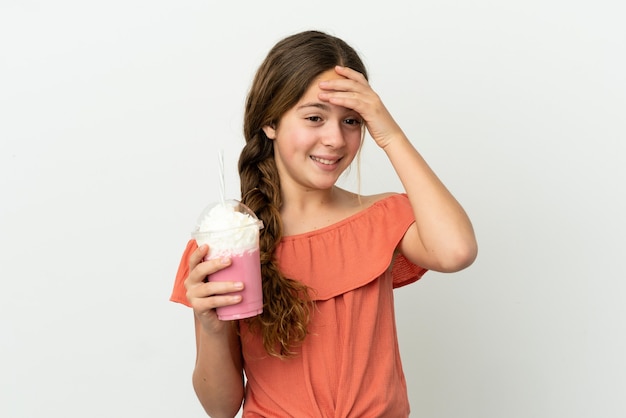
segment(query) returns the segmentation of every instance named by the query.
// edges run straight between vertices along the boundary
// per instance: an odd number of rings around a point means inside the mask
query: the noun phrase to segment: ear
[[[276,130],[274,126],[272,125],[266,125],[262,128],[267,138],[268,138],[272,140],[276,139]]]

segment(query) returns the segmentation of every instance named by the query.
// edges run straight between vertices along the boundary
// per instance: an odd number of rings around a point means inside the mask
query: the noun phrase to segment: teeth
[[[315,156],[311,156],[311,158],[315,161],[319,162],[323,164],[330,165],[334,164],[339,160],[329,160],[316,157]]]

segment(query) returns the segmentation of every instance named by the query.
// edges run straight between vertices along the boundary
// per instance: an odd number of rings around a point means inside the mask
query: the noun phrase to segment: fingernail
[[[226,257],[222,257],[220,260],[221,264],[226,265],[230,264],[230,258]]]
[[[242,282],[235,282],[234,285],[235,288],[238,289],[243,289],[244,286]]]

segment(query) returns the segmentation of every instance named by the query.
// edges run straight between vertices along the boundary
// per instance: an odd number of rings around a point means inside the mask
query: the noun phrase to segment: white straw
[[[223,151],[221,148],[218,153],[219,165],[220,193],[220,197],[222,205],[224,205],[225,201],[225,187],[224,162]]]

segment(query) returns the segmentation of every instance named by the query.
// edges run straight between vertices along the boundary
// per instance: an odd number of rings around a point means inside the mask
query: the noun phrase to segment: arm
[[[353,70],[343,67],[336,67],[336,72],[345,78],[321,82],[319,87],[325,92],[321,94],[319,99],[355,110],[361,115],[372,138],[386,153],[398,175],[409,197],[416,222],[410,227],[400,243],[399,249],[410,261],[432,270],[446,272],[458,271],[470,265],[475,259],[477,252],[477,244],[471,223],[464,210],[431,169],[419,153],[413,146],[392,117],[378,96],[371,88],[363,75]]]
[[[208,275],[228,266],[230,262],[220,264],[220,260],[201,262],[209,248],[205,245],[198,248],[189,258],[190,273],[185,282],[187,297],[194,311],[194,319],[197,357],[192,379],[195,392],[206,412],[213,418],[225,417],[230,418],[234,417],[240,408],[244,397],[244,390],[241,347],[237,331],[233,323],[219,320],[215,312],[216,307],[238,303],[241,296],[223,296],[223,294],[242,289],[240,283],[212,282],[204,283],[204,278]]]
[[[241,348],[235,326],[228,327],[225,334],[218,338],[205,332],[199,320],[195,318],[197,357],[192,379],[194,389],[198,398],[208,415],[214,418],[225,417],[231,418],[235,416],[241,407],[244,394],[241,353]]]
[[[446,272],[458,271],[470,265],[477,255],[477,245],[471,223],[462,207],[442,183],[405,136],[402,134],[392,139],[384,149],[393,165],[409,197],[416,222],[408,229],[400,244],[399,249],[410,261],[432,270]]]

